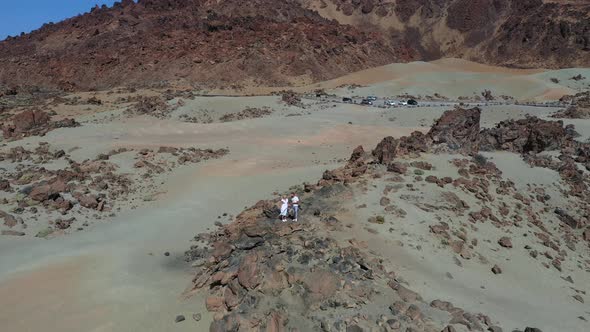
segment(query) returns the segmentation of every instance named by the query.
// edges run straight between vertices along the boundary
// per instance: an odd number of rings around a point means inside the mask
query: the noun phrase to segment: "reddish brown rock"
[[[387,170],[390,172],[392,172],[400,174],[405,174],[407,171],[407,166],[399,162],[393,162],[388,165]]]
[[[281,313],[275,311],[270,314],[267,320],[266,332],[282,332],[287,330],[284,327],[286,320]]]
[[[384,164],[388,164],[393,161],[397,154],[397,146],[399,141],[391,136],[388,136],[383,139],[375,148],[372,152],[372,155],[377,159],[379,163]]]
[[[95,209],[97,208],[99,203],[96,196],[94,195],[83,195],[78,198],[78,200],[80,205],[86,208]]]
[[[480,119],[481,110],[479,108],[465,109],[458,108],[454,110],[446,111],[436,122],[432,127],[426,136],[437,149],[442,149],[469,154],[476,154],[479,150],[479,141]]]
[[[206,307],[208,311],[213,312],[221,312],[226,310],[225,301],[223,297],[219,297],[211,296],[206,299]]]
[[[240,302],[240,298],[228,287],[224,289],[224,302],[226,307],[230,310],[231,310],[237,306],[238,306]],[[219,311],[217,310],[209,310],[209,306],[208,308],[209,311]]]
[[[312,301],[318,301],[327,299],[334,295],[340,286],[339,281],[333,273],[325,270],[319,270],[311,273],[305,276],[304,282],[309,290]]]
[[[46,112],[38,110],[32,111],[31,109],[17,114],[11,118],[13,124],[4,124],[0,126],[3,132],[4,138],[8,139],[19,138],[34,135],[43,135],[53,129],[64,127],[71,127],[80,125],[70,118],[55,122],[50,122],[50,117]]]
[[[353,151],[350,158],[348,162],[350,164],[354,163],[363,158],[364,158],[365,154],[365,152],[362,146],[357,146]]]
[[[233,250],[233,247],[228,243],[224,241],[218,241],[213,244],[213,250],[212,255],[218,262],[225,259],[230,255]]]
[[[503,237],[499,239],[498,242],[499,245],[505,248],[512,248],[513,246],[511,242],[511,239],[507,237]]]
[[[10,228],[11,228],[17,225],[18,223],[17,219],[13,216],[12,215],[0,210],[0,218],[3,218],[4,220],[4,225]]]
[[[262,279],[260,268],[258,264],[258,256],[254,253],[250,253],[243,258],[238,270],[238,281],[244,288],[249,289],[254,289],[261,283]]]
[[[40,202],[42,202],[48,200],[51,193],[52,194],[53,193],[50,186],[45,184],[46,185],[38,185],[33,188],[29,194],[29,197],[33,200]]]

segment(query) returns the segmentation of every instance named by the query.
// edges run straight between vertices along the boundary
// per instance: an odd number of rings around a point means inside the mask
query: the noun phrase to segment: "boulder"
[[[0,233],[0,235],[13,236],[24,236],[27,235],[23,232],[10,230],[2,230]]]
[[[511,242],[511,239],[507,237],[503,237],[498,240],[498,244],[503,247],[508,248],[512,248],[513,246]]]
[[[492,272],[495,274],[501,274],[502,272],[501,268],[497,265],[494,265],[492,268]]]
[[[78,200],[80,205],[86,208],[92,209],[96,209],[98,207],[99,203],[97,197],[94,195],[83,195],[78,198]]]
[[[581,223],[569,214],[564,210],[559,208],[555,208],[554,212],[560,220],[561,221],[565,224],[574,229],[577,229],[581,227]]]
[[[363,158],[365,154],[365,152],[362,146],[357,146],[353,151],[350,158],[348,162],[348,164],[352,164]]]
[[[407,171],[407,167],[405,164],[398,162],[393,162],[388,165],[387,170],[390,172],[392,172],[400,174],[405,174]]]
[[[375,148],[372,152],[372,155],[376,158],[379,163],[384,164],[388,164],[393,161],[397,154],[397,148],[399,141],[391,136],[388,136],[383,139]]]
[[[469,154],[476,154],[479,150],[479,140],[480,120],[481,110],[478,108],[467,109],[457,108],[458,109],[446,111],[436,122],[429,131],[426,136],[434,148]]]

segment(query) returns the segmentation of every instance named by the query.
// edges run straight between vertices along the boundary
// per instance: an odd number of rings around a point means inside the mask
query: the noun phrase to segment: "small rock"
[[[572,297],[581,303],[584,303],[584,299],[579,295],[575,295]]]
[[[9,230],[2,230],[0,234],[0,235],[15,236],[24,236],[25,234],[24,232]]]
[[[501,274],[502,272],[501,268],[497,265],[494,265],[492,269],[491,269],[494,274]]]
[[[513,246],[511,242],[511,239],[507,237],[502,237],[499,241],[498,239],[498,244],[503,247],[508,248],[512,248]]]
[[[182,315],[178,315],[177,317],[176,315],[175,322],[177,323],[181,322],[185,320],[185,317]]]
[[[164,255],[168,257],[169,255],[170,257],[170,253],[169,252],[165,252]]]
[[[202,319],[202,315],[199,313],[195,314],[193,314],[192,317],[194,320],[198,322],[199,321]]]

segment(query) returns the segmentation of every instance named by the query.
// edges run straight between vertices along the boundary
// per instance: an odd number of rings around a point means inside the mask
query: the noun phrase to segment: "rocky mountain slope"
[[[238,85],[244,83],[275,85],[287,85],[294,79],[313,81],[326,79],[353,71],[397,61],[408,61],[414,56],[404,45],[392,45],[381,35],[367,32],[326,19],[311,10],[303,8],[295,0],[283,1],[260,0],[244,3],[240,1],[214,1],[192,0],[160,1],[152,0],[135,2],[128,0],[109,8],[95,8],[90,13],[55,24],[48,24],[33,33],[0,42],[0,76],[3,84],[28,84],[59,87],[63,89],[86,89],[131,84],[143,85],[172,81],[220,86]]]
[[[384,64],[414,60],[428,60],[444,57],[460,57],[487,63],[524,67],[565,67],[590,65],[590,5],[583,2],[553,2],[537,0],[426,0],[404,1],[346,0],[294,0],[282,1],[260,0],[245,2],[234,0],[213,1],[203,0],[125,0],[111,7],[94,8],[91,12],[55,24],[49,23],[34,32],[0,42],[0,86],[26,85],[76,90],[84,90],[122,85],[149,85],[177,82],[195,85],[221,87],[248,85],[283,85],[309,83]]]
[[[418,58],[430,60],[442,57],[458,57],[480,62],[506,66],[529,67],[563,67],[586,66],[590,65],[590,4],[586,1],[499,0],[417,0],[413,1],[339,0],[323,0],[319,1],[305,1],[310,8],[316,8],[324,17],[333,18],[364,29],[378,29],[389,35],[391,39],[411,46],[418,54]]]

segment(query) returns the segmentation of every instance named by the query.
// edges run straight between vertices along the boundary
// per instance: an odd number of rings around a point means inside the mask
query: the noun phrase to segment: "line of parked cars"
[[[419,104],[415,99],[410,99],[406,101],[398,101],[387,99],[384,102],[384,106],[404,106],[411,105],[415,106]],[[360,103],[362,105],[372,105],[379,99],[375,96],[366,96],[368,97],[362,99]],[[348,103],[354,103],[353,99],[349,97],[343,97],[341,102]]]

